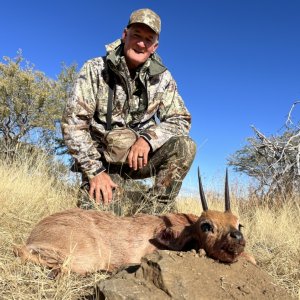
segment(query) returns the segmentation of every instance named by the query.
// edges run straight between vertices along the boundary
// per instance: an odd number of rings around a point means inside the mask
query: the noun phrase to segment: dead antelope
[[[14,247],[14,253],[24,261],[31,261],[51,268],[56,274],[69,268],[71,271],[82,274],[99,270],[106,270],[111,271],[125,264],[132,263],[139,263],[142,256],[151,253],[157,249],[167,249],[181,251],[196,249],[204,249],[207,255],[222,262],[231,263],[236,261],[238,256],[242,254],[245,246],[245,241],[240,229],[240,225],[236,216],[231,213],[230,205],[227,170],[225,182],[225,212],[213,211],[208,209],[201,181],[200,174],[198,169],[199,186],[203,212],[200,217],[192,214],[174,213],[158,216],[143,214],[130,217],[118,217],[110,213],[90,210],[72,209],[53,214],[41,220],[32,231],[25,245]]]

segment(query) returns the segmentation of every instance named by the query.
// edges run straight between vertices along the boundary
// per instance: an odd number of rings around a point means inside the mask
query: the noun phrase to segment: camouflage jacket
[[[113,88],[114,94],[112,106],[112,128],[131,127],[150,144],[152,152],[156,150],[174,135],[188,135],[190,128],[191,117],[178,93],[176,83],[167,69],[161,64],[160,60],[156,54],[151,56],[136,73],[135,78],[131,78],[123,54],[123,44],[119,40],[107,46],[107,55],[89,60],[83,66],[79,73],[74,86],[72,97],[67,101],[62,120],[62,130],[65,142],[70,152],[82,171],[90,178],[105,170],[101,161],[101,149],[103,149],[103,138],[107,131],[106,121],[109,86]]]

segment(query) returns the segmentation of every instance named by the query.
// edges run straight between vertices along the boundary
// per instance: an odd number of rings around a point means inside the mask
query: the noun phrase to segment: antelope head
[[[230,206],[230,198],[228,180],[228,172],[226,169],[225,184],[225,210],[224,212],[209,210],[205,196],[201,180],[200,172],[198,167],[198,178],[200,195],[203,211],[195,226],[194,231],[200,244],[200,248],[203,248],[208,256],[223,262],[230,263],[235,262],[237,258],[244,250],[245,244],[245,240],[241,231],[242,224],[239,224],[238,217],[232,214]]]
[[[205,196],[201,180],[200,172],[198,167],[198,176],[200,197],[202,205],[203,211],[199,218],[192,224],[187,226],[178,226],[168,227],[162,231],[156,236],[156,240],[170,249],[180,251],[185,251],[193,249],[197,250],[204,249],[207,255],[212,258],[227,263],[231,263],[236,261],[239,255],[243,252],[245,245],[245,241],[243,235],[240,230],[242,226],[238,221],[238,217],[232,214],[230,207],[230,199],[228,181],[228,173],[226,169],[225,184],[225,212],[209,210]]]

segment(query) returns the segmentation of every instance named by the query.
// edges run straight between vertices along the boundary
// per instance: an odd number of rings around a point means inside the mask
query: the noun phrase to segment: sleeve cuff
[[[143,132],[141,134],[140,132],[140,137],[141,137],[145,140],[147,141],[150,146],[152,152],[154,151],[153,146],[151,142],[152,137],[147,133]]]
[[[88,178],[89,179],[90,179],[103,172],[107,170],[103,167],[101,167],[99,168],[94,171],[92,171],[86,172],[86,174]]]

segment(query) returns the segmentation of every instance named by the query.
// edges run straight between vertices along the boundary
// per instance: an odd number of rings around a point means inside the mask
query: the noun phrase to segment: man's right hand
[[[91,198],[95,199],[96,203],[100,204],[100,200],[101,201],[105,204],[109,204],[112,200],[112,192],[114,188],[118,187],[118,185],[113,182],[110,177],[106,172],[101,172],[101,173],[92,178],[91,178],[89,182],[90,186],[89,194]]]

